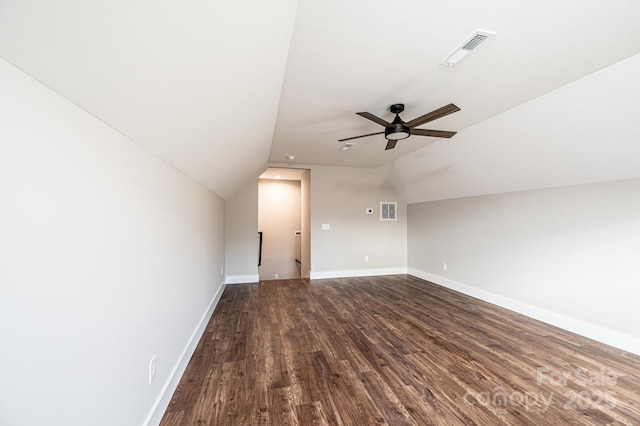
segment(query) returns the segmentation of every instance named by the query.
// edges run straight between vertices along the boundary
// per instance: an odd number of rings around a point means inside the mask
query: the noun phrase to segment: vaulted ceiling
[[[378,168],[409,202],[640,177],[639,135],[635,121],[639,111],[640,87],[635,76],[640,74],[640,3],[634,0],[540,1],[490,0],[486,1],[360,0],[271,0],[206,1],[94,0],[0,0],[0,56],[226,199],[268,165],[321,165]],[[339,139],[379,131],[380,126],[354,114],[364,110],[391,121],[390,104],[405,103],[405,121],[452,102],[462,110],[421,127],[459,131],[451,140],[412,136],[386,152],[384,135],[356,139],[353,149],[341,152]],[[478,28],[496,32],[453,68],[438,63]]]

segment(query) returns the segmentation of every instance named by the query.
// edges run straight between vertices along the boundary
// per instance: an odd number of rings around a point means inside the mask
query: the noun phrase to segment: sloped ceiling
[[[628,158],[640,158],[629,141],[639,139],[633,118],[638,113],[638,60],[630,57],[640,52],[640,3],[634,0],[538,2],[504,0],[444,2],[411,0],[385,1],[242,0],[231,2],[195,0],[158,2],[139,0],[60,0],[54,3],[32,0],[1,0],[0,5],[0,56],[220,195],[227,198],[268,164],[320,165],[379,168],[406,199],[412,202],[640,176],[640,166]],[[354,149],[340,152],[338,139],[379,131],[381,127],[354,114],[364,110],[390,120],[389,104],[405,103],[405,121],[452,102],[462,110],[423,127],[459,131],[451,140],[413,136],[386,152],[384,136],[357,139]],[[498,32],[453,68],[441,66],[439,62],[477,28]],[[295,162],[286,159],[288,153],[296,156]]]
[[[297,5],[296,0],[270,0],[214,1],[192,0],[168,1],[140,0],[64,0],[56,1],[24,0],[2,1],[0,8],[0,54],[13,64],[221,196],[226,198],[266,163],[272,139]]]
[[[457,135],[454,143],[438,142],[399,159],[380,169],[407,202],[415,202],[547,188],[635,178],[640,177],[640,126],[635,125],[640,109],[640,54],[630,58],[472,126]]]

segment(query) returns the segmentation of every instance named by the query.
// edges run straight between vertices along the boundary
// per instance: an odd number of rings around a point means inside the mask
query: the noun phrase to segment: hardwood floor
[[[222,297],[163,418],[161,425],[341,425],[500,425],[640,425],[640,357],[618,350],[427,282],[409,275],[325,280],[286,280],[227,286]]]

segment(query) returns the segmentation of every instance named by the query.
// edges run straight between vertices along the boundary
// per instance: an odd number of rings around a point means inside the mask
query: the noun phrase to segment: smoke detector
[[[488,38],[497,34],[495,32],[478,29],[439,63],[442,65],[453,67],[473,50]]]
[[[349,150],[354,146],[355,146],[355,143],[346,142],[341,146],[340,150],[344,151],[348,151]]]

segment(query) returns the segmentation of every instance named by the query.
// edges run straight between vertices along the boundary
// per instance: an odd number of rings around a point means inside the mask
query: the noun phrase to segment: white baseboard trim
[[[175,365],[156,400],[143,424],[144,426],[159,425],[162,418],[166,410],[188,364],[222,295],[225,287],[225,282],[220,287],[209,304],[179,357]]]
[[[227,276],[225,282],[225,284],[233,284],[254,283],[258,283],[259,281],[259,276],[260,275],[257,274],[253,275],[245,275]]]
[[[546,323],[583,336],[640,356],[640,339],[629,335],[548,310],[512,299],[431,273],[409,268],[408,274],[434,283],[450,289],[505,308]]]
[[[392,275],[407,274],[407,268],[382,268],[380,269],[373,269],[351,270],[336,271],[316,272],[310,272],[310,279],[320,279],[343,278],[354,277],[375,276]]]

